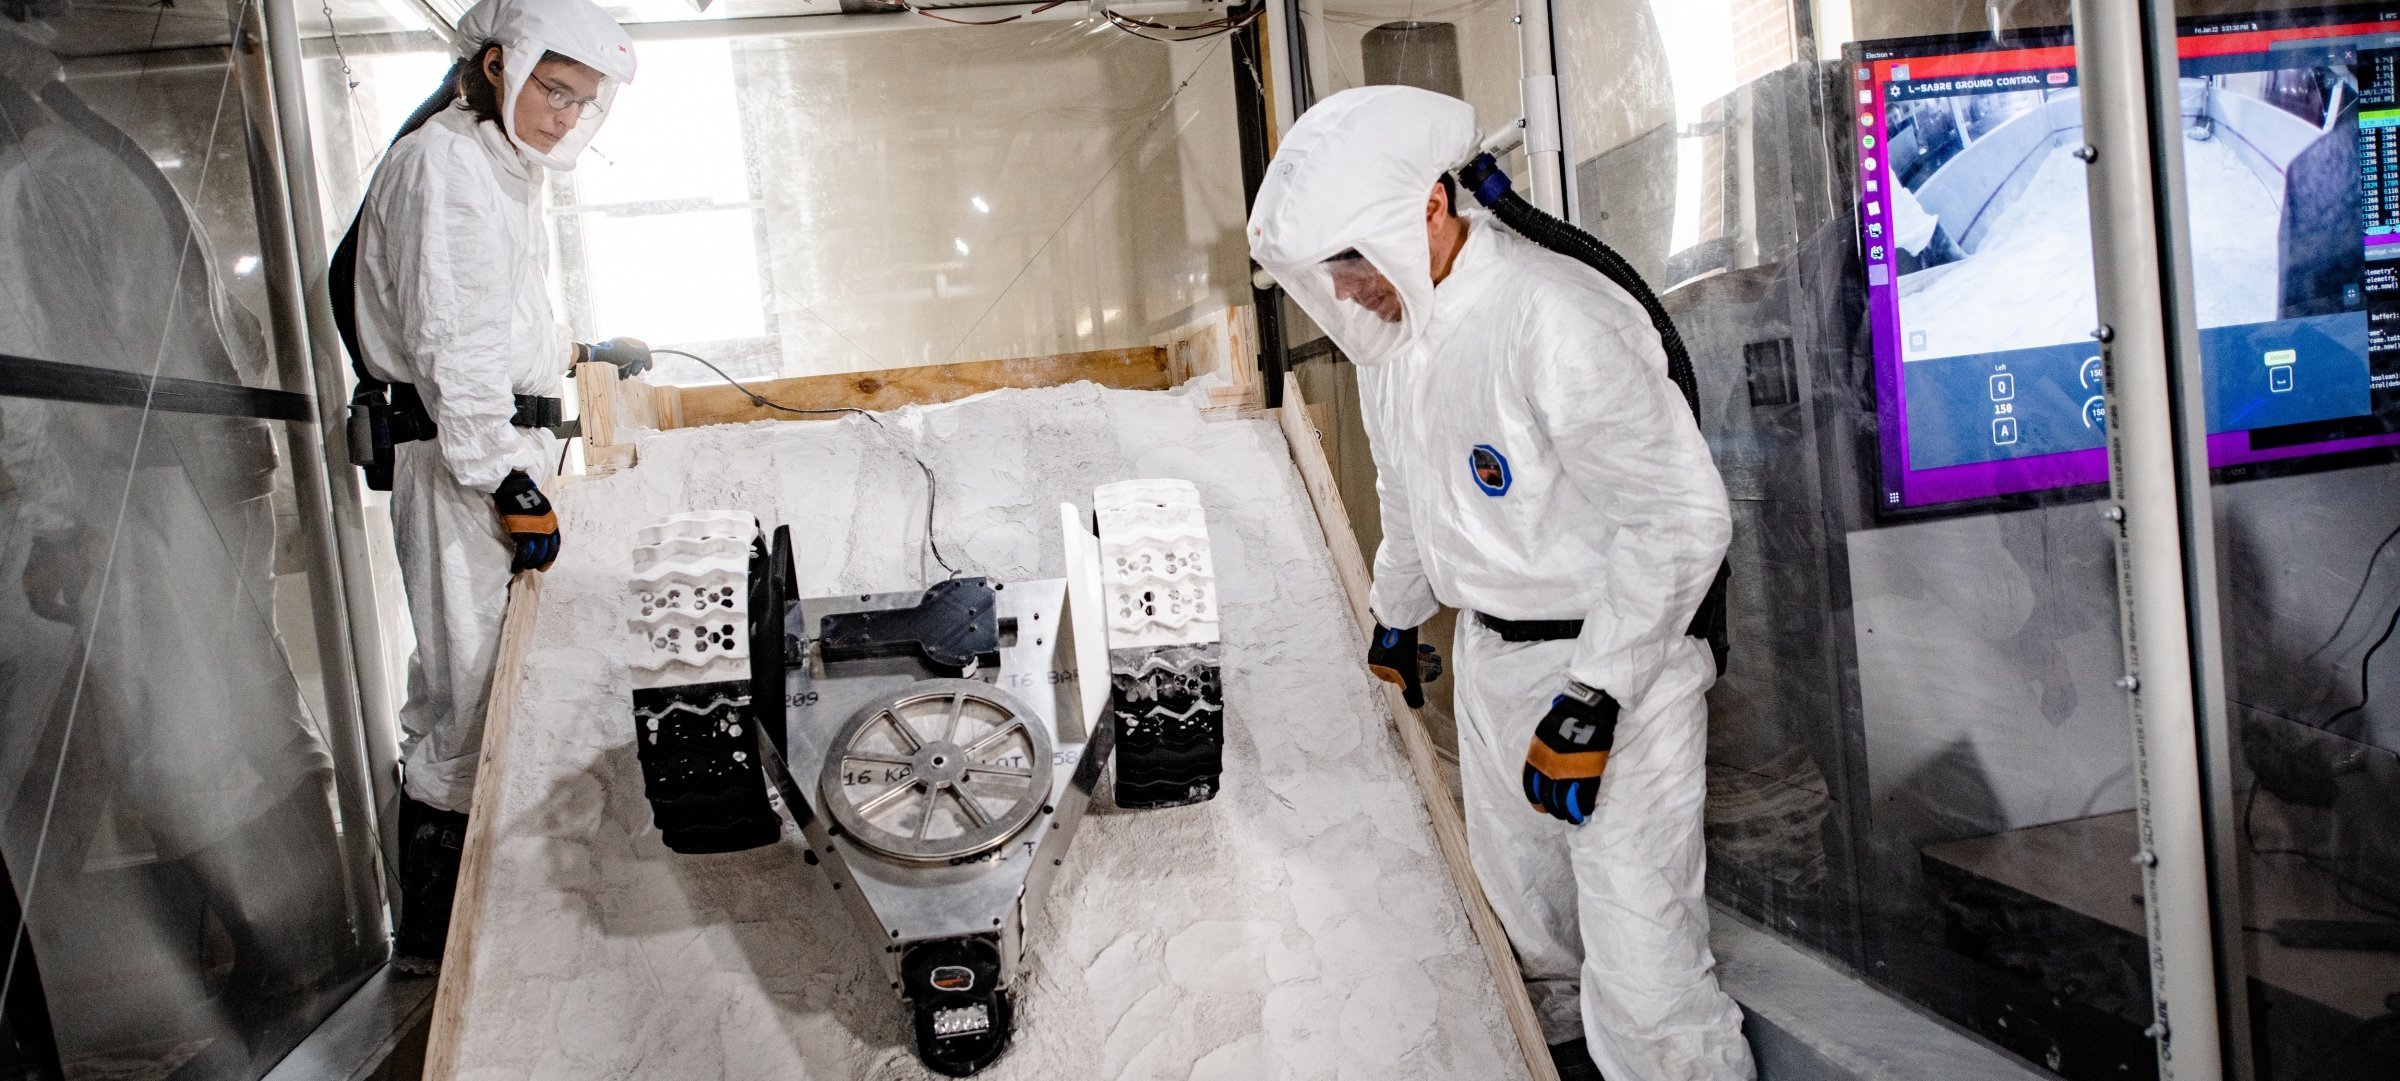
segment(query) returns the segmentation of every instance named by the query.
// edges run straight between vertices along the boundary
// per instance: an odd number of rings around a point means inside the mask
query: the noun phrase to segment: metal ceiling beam
[[[882,12],[829,12],[818,14],[628,23],[624,27],[635,42],[740,38],[766,36],[828,36],[912,29],[960,28],[954,24],[909,11]],[[1095,6],[1072,0],[1065,4],[1015,3],[947,5],[926,9],[944,14],[963,13],[977,19],[1001,19],[1016,16],[1018,22],[1077,22],[1097,17]],[[1148,0],[1144,2],[1107,4],[1106,9],[1122,15],[1141,17],[1198,12],[1224,6],[1207,0]]]

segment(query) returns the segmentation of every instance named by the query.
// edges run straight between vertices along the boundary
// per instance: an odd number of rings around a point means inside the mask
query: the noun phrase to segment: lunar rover
[[[767,533],[745,512],[673,515],[640,531],[634,561],[633,713],[646,792],[668,847],[687,853],[734,851],[783,841],[783,810],[861,931],[876,943],[894,988],[911,1012],[918,1058],[942,1075],[969,1076],[998,1059],[1010,1040],[1016,983],[1027,966],[1026,918],[1059,870],[1086,807],[1113,758],[1115,803],[1129,807],[1168,807],[1208,801],[1220,785],[1223,722],[1217,600],[1203,512],[1190,482],[1140,479],[1097,488],[1090,523],[1074,505],[1061,505],[1065,577],[1007,582],[959,576],[920,590],[795,598],[789,526]]]

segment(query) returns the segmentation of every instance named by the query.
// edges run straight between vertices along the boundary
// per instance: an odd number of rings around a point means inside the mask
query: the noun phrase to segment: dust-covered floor
[[[1191,479],[1207,504],[1223,622],[1227,735],[1224,793],[1198,808],[1124,813],[1096,800],[1049,898],[1032,917],[1030,976],[1020,983],[1016,1042],[989,1078],[1511,1078],[1525,1075],[1493,986],[1382,710],[1315,520],[1275,423],[1264,419],[1204,419],[1194,397],[1077,385],[884,414],[888,435],[861,418],[706,428],[647,436],[633,471],[561,486],[565,554],[548,576],[510,749],[495,850],[461,1049],[462,1077],[478,1079],[910,1078],[924,1076],[874,950],[794,843],[727,856],[672,855],[650,825],[632,742],[624,599],[634,530],[667,512],[736,507],[793,527],[802,596],[907,589],[944,574],[924,548],[925,481],[899,444],[912,440],[939,479],[939,549],[960,572],[1010,580],[1063,574],[1056,504],[1088,505],[1094,485],[1137,476]]]

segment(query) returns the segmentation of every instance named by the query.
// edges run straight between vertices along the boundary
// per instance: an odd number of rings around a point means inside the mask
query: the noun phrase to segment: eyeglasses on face
[[[590,119],[599,115],[603,110],[596,97],[576,98],[572,89],[537,75],[531,75],[530,79],[544,92],[547,103],[553,111],[565,111],[571,107],[576,108],[581,119]]]

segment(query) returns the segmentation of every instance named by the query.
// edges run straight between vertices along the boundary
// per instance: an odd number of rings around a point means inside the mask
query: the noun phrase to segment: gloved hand
[[[561,543],[558,522],[551,506],[526,473],[514,470],[503,482],[494,497],[503,530],[510,535],[514,549],[511,571],[547,570],[557,558]]]
[[[1441,658],[1433,645],[1419,643],[1417,629],[1391,629],[1378,624],[1370,641],[1368,664],[1377,677],[1402,688],[1405,702],[1411,708],[1422,708],[1425,701],[1421,685],[1439,678],[1443,670]]]
[[[617,337],[601,343],[575,343],[576,360],[580,363],[607,363],[617,367],[619,379],[638,375],[651,368],[652,356],[649,347],[641,340],[628,337]]]
[[[1567,692],[1555,698],[1548,712],[1536,726],[1523,771],[1525,791],[1535,809],[1578,826],[1590,817],[1596,804],[1599,785],[1612,746],[1621,706],[1605,692],[1571,682]]]

